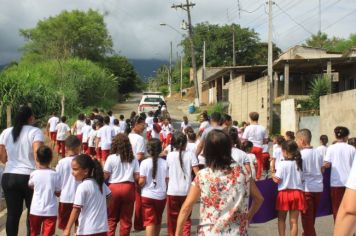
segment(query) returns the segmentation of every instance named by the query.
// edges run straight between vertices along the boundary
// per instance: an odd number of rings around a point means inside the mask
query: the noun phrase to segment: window
[[[158,103],[162,101],[163,100],[159,97],[146,97],[144,100],[144,102],[153,103]]]

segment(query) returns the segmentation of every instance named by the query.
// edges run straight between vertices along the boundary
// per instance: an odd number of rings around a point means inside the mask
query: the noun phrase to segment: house
[[[198,84],[200,101],[204,104],[214,104],[218,102],[222,102],[228,104],[228,112],[235,120],[242,121],[248,121],[248,112],[255,111],[260,112],[260,123],[265,126],[270,127],[270,109],[273,109],[273,123],[278,124],[280,123],[281,110],[280,105],[282,100],[293,98],[300,99],[308,97],[310,85],[317,75],[328,75],[331,79],[333,93],[356,89],[356,49],[352,49],[343,54],[326,52],[326,50],[297,45],[287,50],[276,59],[273,64],[273,81],[268,80],[266,65],[257,65],[226,67],[220,67],[206,68],[203,74],[202,68],[198,72]],[[274,102],[270,103],[270,99]],[[270,108],[270,104],[274,106]]]

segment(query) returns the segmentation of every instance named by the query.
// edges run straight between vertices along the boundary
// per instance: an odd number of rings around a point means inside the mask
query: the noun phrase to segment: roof
[[[267,65],[256,65],[250,66],[246,65],[248,66],[237,66],[217,67],[212,67],[206,68],[206,72],[205,79],[203,82],[207,82],[213,80],[218,77],[222,76],[227,73],[230,73],[231,69],[235,74],[250,73],[257,73],[257,74],[261,73],[265,70],[267,69]]]

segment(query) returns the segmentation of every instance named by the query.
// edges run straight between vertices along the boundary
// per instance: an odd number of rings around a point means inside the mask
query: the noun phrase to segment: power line
[[[307,29],[301,24],[294,19],[290,14],[285,11],[276,3],[274,4],[285,14],[295,23],[305,30],[307,32],[313,34],[312,32]]]

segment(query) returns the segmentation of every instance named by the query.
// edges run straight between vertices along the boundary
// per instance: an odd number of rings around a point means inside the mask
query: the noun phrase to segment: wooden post
[[[10,127],[11,125],[11,105],[9,105],[6,107],[6,111],[7,123],[7,127]]]
[[[284,95],[286,98],[289,94],[289,65],[287,62],[284,66]]]
[[[278,73],[276,71],[274,74],[274,85],[273,83],[274,89],[273,87],[274,91],[274,98],[277,98],[278,97],[279,81]]]
[[[329,93],[330,95],[330,92],[332,93],[332,80],[331,76],[332,70],[332,65],[331,61],[328,61],[327,64],[327,76],[329,80],[329,82],[331,86],[331,90]]]

